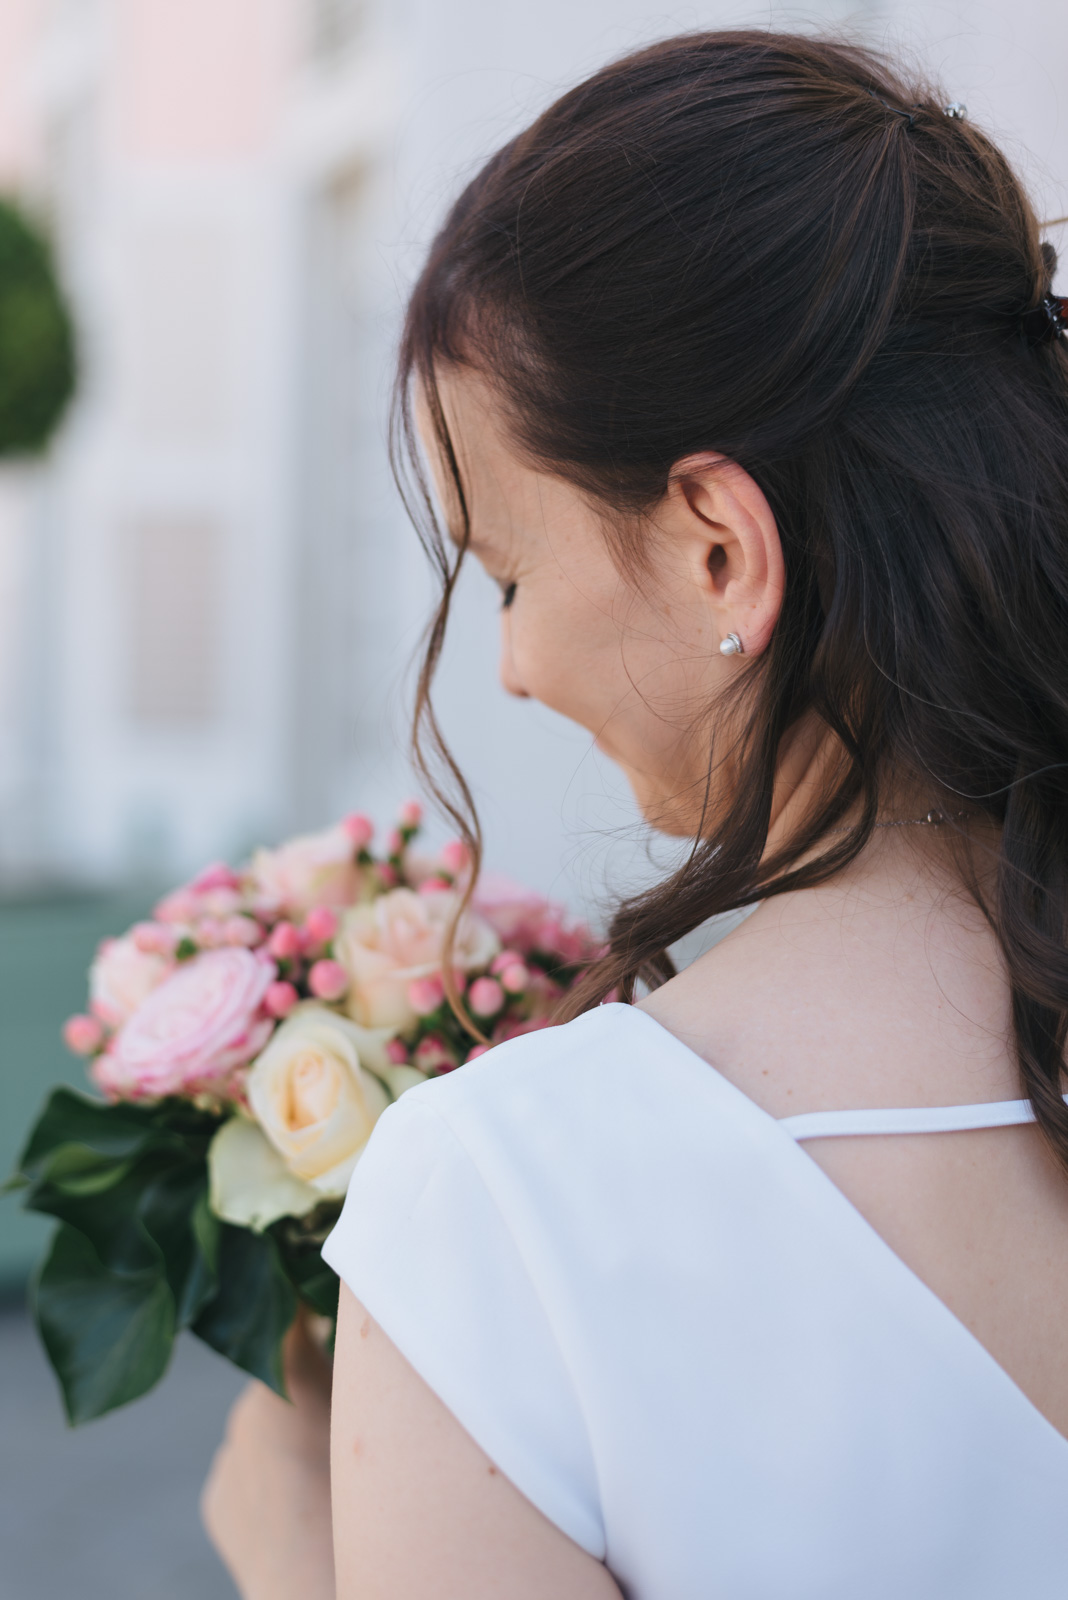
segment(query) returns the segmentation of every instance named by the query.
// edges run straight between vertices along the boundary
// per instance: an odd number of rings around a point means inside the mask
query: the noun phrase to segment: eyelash
[[[510,608],[514,600],[516,592],[517,584],[513,582],[503,586],[502,594],[501,609],[506,610]]]

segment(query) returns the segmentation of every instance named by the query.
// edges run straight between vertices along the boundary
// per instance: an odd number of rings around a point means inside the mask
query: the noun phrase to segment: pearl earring
[[[720,644],[718,649],[722,655],[727,656],[744,653],[744,648],[740,637],[734,632],[729,632]]]

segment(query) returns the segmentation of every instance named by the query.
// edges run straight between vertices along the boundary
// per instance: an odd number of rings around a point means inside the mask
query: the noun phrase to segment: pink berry
[[[523,961],[523,957],[515,951],[510,949],[505,949],[496,956],[491,963],[490,968],[491,973],[498,976],[508,967]]]
[[[399,875],[393,866],[389,862],[379,863],[378,870],[379,876],[383,886],[387,888],[391,888],[397,885],[399,881]]]
[[[225,863],[217,862],[209,865],[198,874],[189,887],[196,893],[207,893],[218,889],[237,890],[240,886],[240,877]]]
[[[440,976],[434,975],[429,977],[412,980],[408,985],[407,996],[409,1003],[417,1016],[427,1016],[439,1007],[444,997],[444,987]]]
[[[259,944],[262,936],[260,925],[252,918],[242,915],[236,915],[226,920],[225,929],[226,943],[233,946],[252,948]]]
[[[339,920],[336,912],[327,906],[316,906],[308,912],[304,924],[304,932],[306,941],[313,946],[326,944],[334,938],[338,930]]]
[[[357,849],[365,849],[370,843],[373,837],[374,829],[373,824],[367,816],[361,813],[353,813],[343,819],[341,826]]]
[[[403,851],[404,845],[404,841],[399,830],[395,829],[390,831],[387,837],[386,844],[387,854],[391,857],[397,856]]]
[[[432,875],[422,881],[419,885],[419,894],[432,894],[452,890],[452,884],[448,879],[438,875]]]
[[[302,942],[300,934],[295,926],[287,921],[280,921],[274,928],[267,942],[268,953],[275,959],[281,961],[292,961],[302,952]]]
[[[392,1065],[406,1065],[410,1059],[408,1049],[401,1039],[394,1038],[387,1041],[385,1047],[385,1052]]]
[[[294,985],[286,981],[276,981],[269,986],[264,997],[264,1005],[269,1015],[281,1020],[290,1014],[299,1001],[299,995]]]
[[[526,989],[530,981],[530,974],[524,963],[514,962],[503,969],[500,975],[500,981],[505,991],[511,994],[520,994]]]
[[[439,1035],[431,1034],[424,1037],[416,1047],[412,1059],[415,1066],[427,1073],[435,1072],[439,1073],[453,1070],[458,1063]]]
[[[470,864],[470,855],[467,847],[462,840],[452,840],[445,844],[440,852],[439,859],[443,868],[454,877],[462,876]]]
[[[308,974],[308,985],[313,995],[322,1000],[329,1002],[337,1001],[344,995],[350,985],[349,975],[338,962],[331,960],[321,960],[314,963]]]
[[[421,803],[414,799],[410,799],[401,806],[399,814],[399,824],[405,828],[416,828],[420,826],[423,816],[423,808]]]
[[[476,1059],[490,1050],[491,1046],[483,1044],[478,1044],[471,1049],[465,1059],[469,1062]]]
[[[99,1021],[91,1015],[78,1014],[69,1018],[63,1028],[63,1038],[67,1046],[74,1054],[87,1056],[96,1052],[103,1041],[104,1031]]]
[[[486,1017],[494,1016],[503,1007],[505,998],[501,984],[493,977],[479,977],[472,983],[467,995],[467,1002],[475,1016]]]

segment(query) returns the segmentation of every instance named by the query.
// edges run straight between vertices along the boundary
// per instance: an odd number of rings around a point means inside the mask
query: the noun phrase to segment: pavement
[[[246,1379],[189,1334],[180,1339],[170,1371],[156,1390],[131,1406],[72,1431],[66,1424],[54,1379],[26,1313],[10,1303],[0,1311],[0,1600],[236,1600],[237,1592],[208,1543],[198,1521],[198,1495],[230,1406]]]

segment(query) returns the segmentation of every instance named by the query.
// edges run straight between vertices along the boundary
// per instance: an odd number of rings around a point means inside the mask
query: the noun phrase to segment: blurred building
[[[0,8],[0,177],[52,221],[83,344],[81,396],[48,464],[0,471],[0,882],[44,876],[106,881],[134,874],[164,876],[354,805],[385,807],[407,789],[399,675],[417,639],[429,595],[418,551],[392,492],[385,460],[383,419],[393,341],[406,283],[441,211],[471,166],[577,75],[638,42],[688,27],[745,20],[842,24],[920,55],[1016,153],[1035,152],[1030,174],[1052,214],[1067,212],[1068,136],[1060,106],[1068,46],[1056,0],[843,4],[830,0],[800,10],[702,2],[668,13],[631,0],[362,0],[4,0]],[[473,578],[441,686],[445,720],[487,800],[491,855],[550,888],[583,825],[617,824],[630,815],[581,734],[536,708],[508,706],[492,683],[496,631],[488,592]]]

